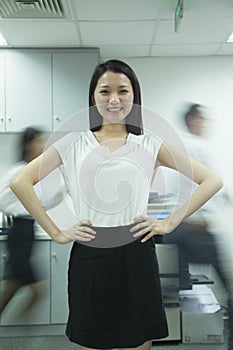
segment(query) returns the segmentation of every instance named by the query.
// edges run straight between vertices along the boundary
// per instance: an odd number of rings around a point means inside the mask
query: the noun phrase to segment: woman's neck
[[[103,124],[99,130],[96,132],[99,134],[105,135],[107,138],[107,136],[112,137],[120,137],[124,136],[128,134],[125,124]]]

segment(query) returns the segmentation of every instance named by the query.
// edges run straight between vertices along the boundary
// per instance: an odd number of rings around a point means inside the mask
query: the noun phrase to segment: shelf
[[[202,274],[191,274],[190,277],[191,282],[193,285],[202,284],[214,284],[214,281],[209,278],[206,276]]]

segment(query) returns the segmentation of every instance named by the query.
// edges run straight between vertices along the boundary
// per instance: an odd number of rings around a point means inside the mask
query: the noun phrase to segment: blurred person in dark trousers
[[[212,228],[211,220],[216,214],[218,209],[218,205],[225,201],[230,199],[224,191],[220,191],[214,199],[202,207],[182,223],[170,234],[163,236],[163,243],[177,244],[179,251],[179,263],[180,289],[188,289],[192,288],[192,284],[189,272],[189,263],[204,264],[209,264],[213,266],[222,283],[227,295],[229,322],[229,350],[233,348],[233,308],[230,278],[224,265],[219,245],[215,236],[215,233],[211,232]],[[184,120],[187,131],[181,136],[187,151],[191,157],[211,168],[214,164],[211,164],[208,142],[203,138],[207,120],[205,117],[205,107],[199,104],[190,104],[184,114]],[[187,189],[192,186],[189,179],[183,177],[182,185],[179,189],[179,194],[180,198],[185,197]]]
[[[3,284],[3,288],[0,295],[0,315],[20,288],[26,286],[30,289],[30,293],[27,299],[21,316],[31,309],[43,294],[45,283],[44,283],[48,276],[43,276],[43,272],[38,274],[30,260],[32,256],[35,233],[35,224],[34,220],[28,213],[24,207],[8,186],[13,178],[30,162],[42,153],[44,145],[44,137],[43,133],[40,129],[32,127],[28,127],[21,133],[18,151],[21,152],[20,161],[12,166],[7,172],[0,182],[0,209],[8,216],[12,217],[12,225],[8,228],[6,245],[7,247],[7,257],[6,264],[4,268]],[[54,189],[52,206],[61,201],[62,195]],[[37,185],[35,189],[40,194],[40,189]]]

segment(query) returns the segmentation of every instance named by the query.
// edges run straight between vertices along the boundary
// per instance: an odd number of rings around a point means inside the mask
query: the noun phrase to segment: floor
[[[4,338],[0,338],[0,349],[3,350],[79,350],[79,346],[69,342],[65,336],[48,336],[44,337],[24,337]],[[178,343],[172,344],[171,343],[167,344],[153,344],[153,350],[199,350],[227,350],[226,344],[182,344]]]
[[[44,336],[10,337],[0,337],[0,350],[80,350],[79,346],[75,344],[70,342],[67,337],[62,335],[63,336]],[[228,333],[228,321],[229,320],[225,319],[224,324],[224,335],[225,343],[217,344],[183,344],[180,342],[161,342],[153,343],[152,350],[233,350],[233,346],[232,348],[227,347]]]

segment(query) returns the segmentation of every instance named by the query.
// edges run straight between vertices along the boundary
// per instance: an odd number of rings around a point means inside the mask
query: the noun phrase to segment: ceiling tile
[[[83,43],[85,45],[94,45],[98,46],[105,45],[128,45],[135,45],[148,44],[151,42],[155,23],[154,21],[137,21],[133,22],[81,22],[80,27]]]
[[[72,17],[65,19],[48,20],[28,19],[0,19],[0,28],[12,47],[66,47],[89,46],[101,47],[101,56],[108,57],[145,57],[149,54],[157,56],[205,55],[232,55],[232,44],[227,44],[226,40],[233,31],[233,0],[184,0],[184,15],[178,33],[174,33],[174,18],[175,10],[178,0],[117,0],[65,0],[61,0],[66,4]]]
[[[195,0],[191,1],[184,0],[184,19],[210,18],[233,17],[233,0]],[[175,10],[178,0],[160,0],[160,19],[173,19],[175,14]]]
[[[115,58],[134,57],[144,57],[148,56],[149,50],[149,45],[125,45],[127,46],[119,45],[120,46],[114,45],[116,46],[100,46],[100,55],[101,57],[110,58]]]
[[[11,46],[41,46],[45,47],[50,46],[70,46],[79,45],[80,43],[77,32],[74,22],[61,21],[53,20],[55,21],[32,20],[3,20],[0,25],[2,30],[7,34],[7,40],[9,37],[9,42]]]
[[[158,0],[116,0],[118,1],[104,0],[99,1],[93,0],[75,0],[77,17],[80,20],[108,20],[106,21],[115,20],[127,20],[150,19],[155,19],[157,15],[158,9]]]
[[[228,37],[232,31],[233,27],[233,23],[232,19],[206,19],[201,19],[197,20],[183,20],[180,25],[178,33],[174,33],[174,21],[166,20],[160,20],[154,43],[157,44],[178,44],[201,43],[215,43],[225,41]]]
[[[185,18],[194,18],[199,19],[204,18],[208,19],[209,18],[218,18],[233,17],[233,1],[231,0],[200,0],[197,0],[193,1],[184,1],[184,14]]]
[[[219,47],[219,44],[198,44],[196,45],[154,45],[151,47],[150,56],[199,56],[214,55],[216,51]]]
[[[173,19],[175,14],[175,10],[178,0],[176,1],[168,1],[160,0],[159,7],[159,18],[162,19]]]

